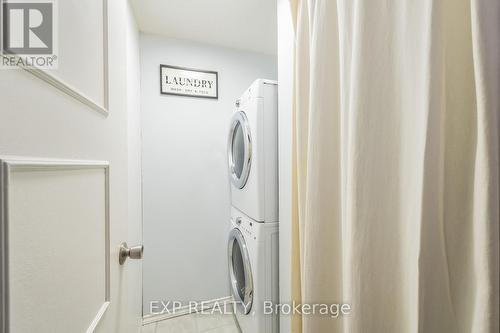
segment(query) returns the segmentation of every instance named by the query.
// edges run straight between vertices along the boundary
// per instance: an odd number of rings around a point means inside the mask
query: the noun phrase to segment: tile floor
[[[240,333],[240,332],[235,323],[232,315],[212,314],[191,314],[177,317],[146,325],[142,327],[142,333]]]

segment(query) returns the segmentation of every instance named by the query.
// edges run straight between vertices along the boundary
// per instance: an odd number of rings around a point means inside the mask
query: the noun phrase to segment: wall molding
[[[10,174],[14,171],[40,171],[49,170],[54,171],[61,170],[102,169],[105,174],[105,290],[104,301],[85,333],[92,333],[100,321],[107,309],[110,303],[110,231],[109,196],[110,192],[109,187],[109,163],[104,161],[68,160],[44,159],[34,159],[19,157],[4,157],[0,156],[0,276],[1,280],[0,291],[0,333],[14,333],[9,330],[9,302],[10,298],[9,291],[9,241],[8,237],[9,223],[9,182]]]
[[[103,29],[102,33],[103,35],[103,83],[104,89],[103,96],[103,102],[99,103],[89,97],[83,92],[70,85],[60,78],[44,70],[39,69],[34,66],[28,66],[18,65],[18,67],[23,69],[38,78],[63,92],[92,109],[106,116],[108,115],[109,111],[109,61],[108,57],[109,52],[108,49],[109,45],[108,40],[108,23],[109,19],[108,14],[108,0],[102,0]],[[5,55],[1,54],[2,59],[8,57]]]
[[[182,316],[191,314],[197,311],[190,311],[190,306],[186,305],[177,310],[175,314],[170,313],[160,314],[150,314],[143,316],[142,326],[149,324]],[[232,303],[233,299],[230,295],[226,297],[220,298],[212,300],[202,302],[205,306],[199,311],[208,311],[214,308],[216,304],[220,303],[222,304],[218,306],[226,306]]]
[[[82,92],[71,86],[55,76],[37,68],[28,66],[30,67],[21,67],[26,71],[30,73],[40,79],[51,85],[82,103],[86,105],[92,109],[106,116],[108,115],[107,92],[105,94],[105,105],[101,105],[97,103]],[[104,89],[107,91],[107,87]]]

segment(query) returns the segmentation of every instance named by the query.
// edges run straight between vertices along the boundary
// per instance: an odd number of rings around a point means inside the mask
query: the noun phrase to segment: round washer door
[[[239,111],[232,117],[229,136],[228,149],[228,155],[229,169],[231,181],[234,185],[236,187],[240,189],[244,187],[247,181],[250,172],[252,155],[252,147],[251,134],[249,128],[248,119],[243,111]]]
[[[246,244],[242,234],[237,228],[231,230],[229,237],[228,249],[229,269],[229,274],[231,289],[231,291],[236,302],[236,306],[241,313],[248,314],[251,310],[253,299],[253,280],[251,270],[250,260]]]

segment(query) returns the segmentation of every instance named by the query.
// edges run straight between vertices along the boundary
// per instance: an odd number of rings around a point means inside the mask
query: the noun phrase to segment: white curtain
[[[337,319],[322,315],[303,315],[295,318],[293,331],[308,333],[357,332],[363,333],[450,332],[499,332],[499,222],[500,0],[290,0],[296,14],[295,87],[295,160],[296,210],[294,242],[300,249],[293,258],[296,301],[303,303],[349,303],[352,309],[350,314]]]

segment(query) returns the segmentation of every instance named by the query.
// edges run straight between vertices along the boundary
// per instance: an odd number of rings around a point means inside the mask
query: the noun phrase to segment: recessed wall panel
[[[106,0],[66,0],[57,2],[59,11],[58,20],[59,32],[58,69],[46,71],[100,105],[105,105],[105,72],[106,68],[105,49],[105,29],[106,23],[105,10]]]
[[[109,301],[109,237],[107,183],[108,170],[106,165],[10,164],[3,162],[2,201],[7,212],[3,220],[4,232],[3,241],[7,256],[3,258],[7,283],[7,297],[4,301],[4,309],[7,314],[6,332],[26,332],[49,333],[86,332],[98,322]]]

